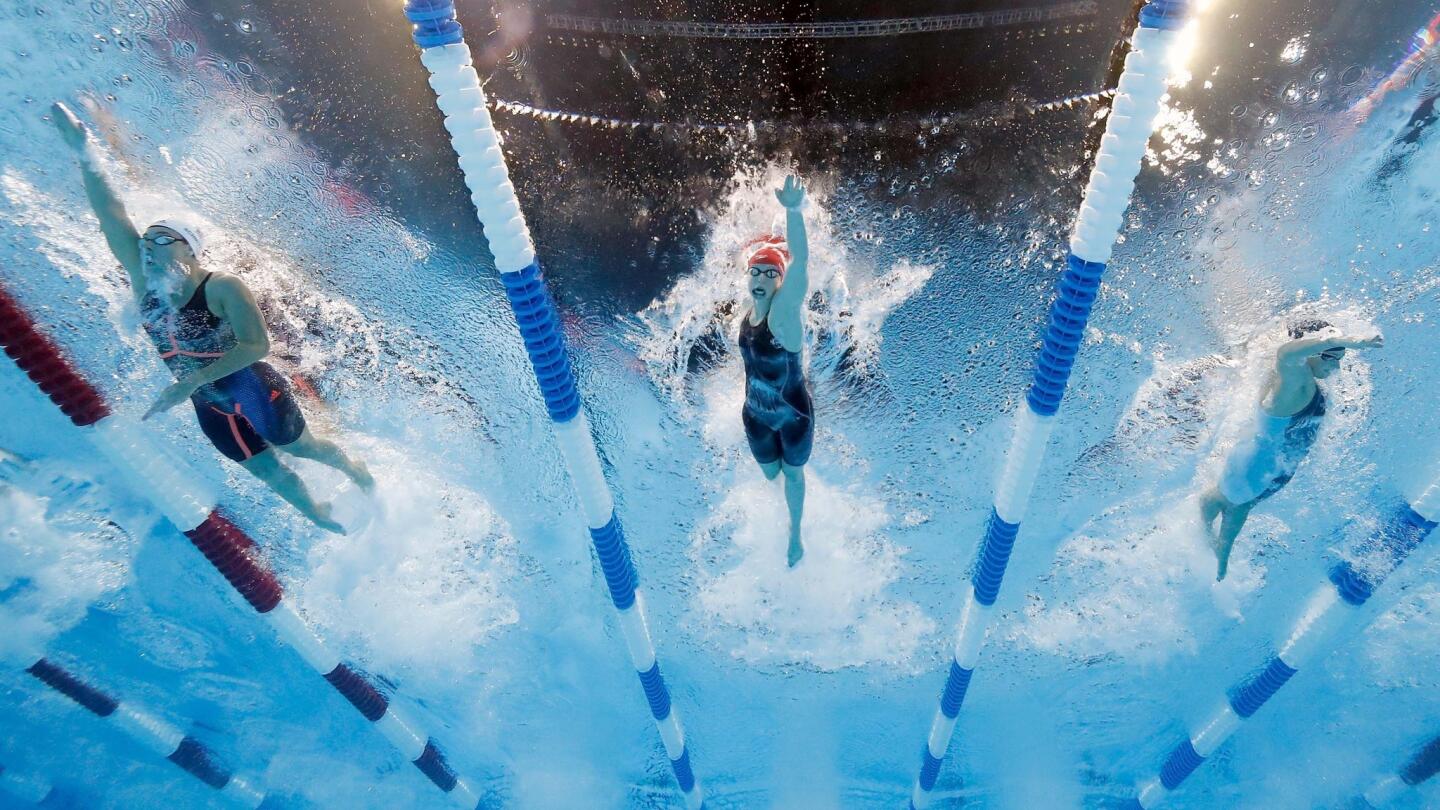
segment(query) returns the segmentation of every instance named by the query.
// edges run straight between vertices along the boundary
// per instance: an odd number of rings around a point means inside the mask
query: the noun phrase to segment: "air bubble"
[[[1297,37],[1290,40],[1281,51],[1280,59],[1283,63],[1290,64],[1298,63],[1306,54],[1308,47],[1304,37]]]
[[[254,23],[247,19],[242,18],[235,23],[236,28],[243,33],[248,34],[253,34],[256,29]]]

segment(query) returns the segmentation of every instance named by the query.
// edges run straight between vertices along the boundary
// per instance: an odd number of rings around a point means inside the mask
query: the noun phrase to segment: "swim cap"
[[[197,218],[187,213],[179,213],[162,218],[152,223],[150,227],[164,227],[178,234],[187,244],[198,259],[204,249],[203,230]]]
[[[782,276],[786,271],[790,257],[790,253],[785,247],[784,239],[776,236],[763,236],[752,241],[748,246],[747,267],[759,264],[773,265],[778,268]]]
[[[1331,323],[1322,319],[1314,318],[1305,318],[1288,323],[1287,330],[1290,337],[1297,340],[1311,334],[1315,334],[1332,327]]]

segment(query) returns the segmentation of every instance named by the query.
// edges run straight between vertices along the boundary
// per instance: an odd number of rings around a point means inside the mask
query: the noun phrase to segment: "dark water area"
[[[938,9],[923,3],[725,3],[613,4],[600,9],[571,0],[531,6],[462,2],[457,10],[490,97],[609,119],[663,123],[664,127],[611,127],[549,121],[496,111],[511,170],[546,269],[562,302],[590,301],[627,312],[641,308],[697,262],[712,217],[740,168],[787,160],[815,183],[841,191],[877,211],[901,203],[938,225],[932,239],[954,229],[957,216],[984,223],[1027,209],[1059,237],[1076,204],[1088,156],[1096,145],[1095,105],[1030,114],[1024,104],[1102,90],[1116,78],[1135,0],[1101,0],[1092,14],[1060,21],[928,34],[824,40],[740,40],[586,34],[546,28],[545,14],[566,13],[625,19],[795,23],[985,11],[1016,5],[982,1]],[[326,155],[340,182],[483,266],[490,261],[404,17],[393,3],[322,1],[296,5],[266,0],[216,0],[203,31],[209,49],[259,66],[291,128]],[[1321,0],[1212,14],[1190,93],[1210,93],[1193,107],[1202,130],[1230,140],[1265,137],[1266,115],[1237,76],[1267,77],[1285,40],[1307,31],[1327,64],[1293,93],[1343,81],[1363,92],[1359,66],[1407,24],[1386,17],[1405,13],[1360,0]],[[1221,65],[1230,86],[1246,89],[1249,106],[1194,87],[1211,67]],[[755,130],[702,131],[687,125],[757,121]],[[1282,91],[1266,83],[1263,90],[1279,105]]]
[[[543,121],[497,112],[514,178],[550,276],[562,299],[609,300],[626,309],[640,308],[694,263],[705,242],[706,218],[726,195],[738,167],[786,159],[820,182],[887,199],[890,175],[903,166],[919,179],[937,165],[917,204],[983,211],[1007,206],[1016,189],[1050,182],[1037,168],[1073,154],[1083,113],[1070,110],[1028,117],[1019,104],[1101,89],[1106,58],[1116,41],[1130,0],[1107,0],[1091,15],[1059,25],[1025,25],[935,34],[817,41],[591,38],[544,30],[544,13],[586,11],[573,2],[527,9],[460,3],[459,15],[491,97],[612,118],[674,124],[664,129],[604,128]],[[403,15],[391,4],[240,2],[217,0],[203,28],[207,47],[232,59],[245,59],[272,80],[274,96],[290,127],[326,156],[341,182],[447,245],[475,252],[476,264],[489,264],[487,253]],[[608,17],[740,22],[857,19],[991,10],[997,4],[980,2],[958,9],[852,3],[818,9],[812,4],[713,4],[670,8],[606,7]],[[761,121],[755,133],[696,131],[683,123]],[[937,127],[921,118],[953,117]]]

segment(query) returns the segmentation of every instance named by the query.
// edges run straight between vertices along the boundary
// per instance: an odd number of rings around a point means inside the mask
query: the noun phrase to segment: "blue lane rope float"
[[[1440,736],[1436,736],[1421,747],[1399,771],[1379,778],[1352,805],[1359,810],[1382,810],[1413,789],[1440,773]]]
[[[77,371],[54,342],[42,332],[16,299],[0,286],[0,346],[75,425],[83,429],[102,455],[124,474],[123,479],[135,483],[135,494],[151,503],[172,525],[182,532],[245,601],[269,624],[276,634],[368,720],[376,730],[455,804],[468,810],[483,804],[468,781],[455,775],[413,711],[395,704],[324,645],[284,595],[280,582],[268,566],[258,545],[238,526],[232,523],[196,482],[206,480],[138,424],[113,415],[100,392]]]
[[[1053,424],[1067,386],[1101,282],[1128,207],[1147,144],[1160,113],[1171,56],[1180,40],[1180,30],[1193,5],[1193,0],[1151,0],[1141,14],[1117,89],[1113,106],[1070,240],[1070,248],[1037,356],[1033,376],[995,492],[995,498],[967,591],[947,677],[934,716],[910,799],[911,810],[921,810],[928,806],[982,647],[991,616],[1046,451]]]
[[[404,7],[432,87],[479,220],[482,225],[579,500],[599,563],[632,661],[676,779],[688,807],[697,810],[704,805],[703,792],[694,775],[684,730],[659,666],[644,607],[644,597],[581,401],[555,308],[544,283],[543,275],[482,88],[450,0],[408,0]]]
[[[46,658],[42,657],[25,670],[33,677],[96,716],[109,722],[146,749],[171,762],[219,793],[230,805],[249,809],[274,807],[258,779],[234,774],[222,765],[216,755],[202,742],[149,711],[126,701],[120,701]]]
[[[1173,748],[1156,776],[1139,785],[1135,796],[1126,806],[1127,810],[1153,810],[1177,788],[1308,663],[1324,651],[1331,638],[1370,597],[1390,573],[1406,559],[1435,528],[1440,517],[1440,477],[1436,477],[1415,501],[1379,511],[1375,532],[1360,549],[1366,558],[1382,562],[1378,567],[1361,570],[1344,560],[1332,568],[1326,581],[1313,592],[1285,640],[1268,660],[1227,692],[1194,733]],[[1440,769],[1440,750],[1435,751],[1432,764],[1417,757],[1422,764],[1375,785],[1367,795],[1376,808],[1391,799],[1430,764]]]

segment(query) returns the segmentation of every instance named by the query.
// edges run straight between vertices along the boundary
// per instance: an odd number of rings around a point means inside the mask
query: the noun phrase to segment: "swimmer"
[[[811,399],[804,376],[801,355],[804,339],[803,310],[808,290],[808,243],[802,211],[806,191],[791,175],[775,195],[786,211],[786,239],[765,238],[748,246],[745,267],[752,303],[740,327],[739,344],[745,372],[745,401],[741,414],[750,450],[768,480],[784,474],[784,492],[790,518],[787,563],[793,568],[804,555],[801,530],[805,493],[804,466],[810,458],[814,426]]]
[[[1436,14],[1425,26],[1416,31],[1411,41],[1407,54],[1389,74],[1347,111],[1348,124],[1352,126],[1364,123],[1389,94],[1399,89],[1407,87],[1419,79],[1430,61],[1440,57],[1440,14]],[[1432,88],[1425,88],[1422,94],[1421,110],[1433,110],[1434,93]],[[1417,126],[1415,116],[1406,130],[1408,134],[1433,120],[1433,116]]]
[[[271,348],[267,327],[249,289],[234,275],[203,270],[204,230],[195,218],[185,213],[162,219],[138,232],[118,195],[100,169],[93,150],[100,148],[81,121],[64,105],[57,102],[51,112],[65,142],[79,154],[86,192],[111,252],[125,269],[148,332],[177,381],[166,388],[142,418],[147,419],[189,399],[203,431],[219,452],[241,465],[322,529],[343,534],[344,528],[332,518],[330,504],[316,501],[301,478],[280,459],[276,451],[313,460],[340,471],[365,491],[373,488],[374,480],[362,463],[349,457],[336,443],[311,432],[287,380],[264,360]]]
[[[1364,123],[1392,92],[1415,85],[1420,87],[1418,104],[1405,125],[1388,148],[1385,159],[1376,172],[1374,180],[1380,184],[1388,184],[1392,177],[1406,167],[1412,155],[1419,149],[1440,115],[1436,105],[1440,98],[1440,83],[1435,72],[1440,71],[1440,14],[1436,14],[1425,26],[1415,32],[1406,56],[1375,88],[1350,108],[1341,128],[1342,134],[1353,134],[1357,127]]]
[[[1217,581],[1225,579],[1233,545],[1252,509],[1287,485],[1315,441],[1327,404],[1318,382],[1337,372],[1347,349],[1383,347],[1383,337],[1359,338],[1343,336],[1326,321],[1306,320],[1292,324],[1288,331],[1291,340],[1277,349],[1274,372],[1265,385],[1252,434],[1238,444],[1227,459],[1218,484],[1201,497],[1201,517],[1218,560]],[[1220,520],[1218,532],[1213,527],[1217,516]]]

